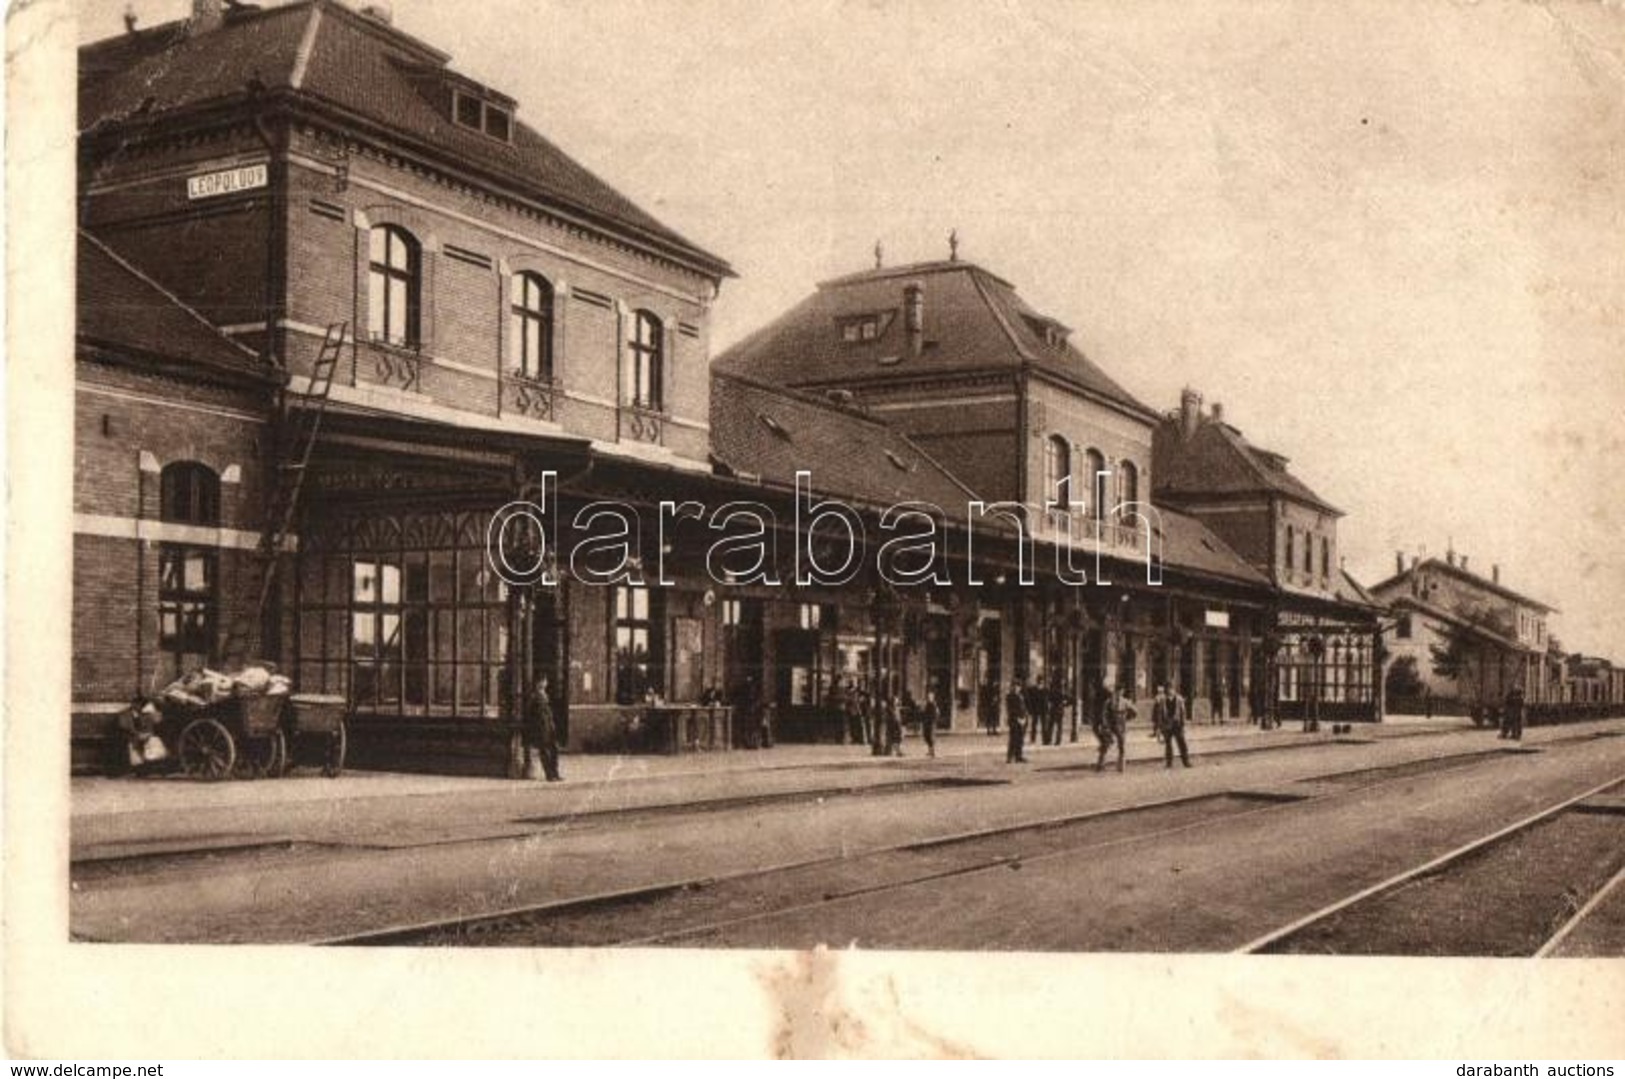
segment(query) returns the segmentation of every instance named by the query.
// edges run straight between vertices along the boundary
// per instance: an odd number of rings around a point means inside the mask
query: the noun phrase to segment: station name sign
[[[266,187],[268,183],[268,168],[262,163],[187,177],[187,194],[189,200],[207,199]]]

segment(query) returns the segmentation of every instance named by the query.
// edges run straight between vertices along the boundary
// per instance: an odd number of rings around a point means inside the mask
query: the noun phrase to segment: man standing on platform
[[[1046,745],[1061,746],[1064,715],[1067,701],[1067,696],[1062,687],[1061,681],[1058,677],[1050,686],[1046,704],[1047,708],[1044,727],[1044,741]]]
[[[548,782],[561,781],[556,727],[549,697],[549,680],[542,676],[535,686],[522,733],[525,751],[525,775],[527,779],[545,778]],[[539,758],[540,770],[537,761],[533,753]]]
[[[1025,762],[1024,749],[1024,737],[1027,721],[1027,709],[1022,687],[1019,681],[1012,680],[1005,701],[1009,731],[1009,738],[1007,746],[1007,763]]]
[[[1024,682],[1022,692],[1026,715],[1028,720],[1027,731],[1027,740],[1036,744],[1042,741],[1047,744],[1046,732],[1047,700],[1043,677],[1039,676],[1035,681]]]
[[[1174,747],[1177,742],[1181,760],[1188,769],[1191,765],[1184,731],[1187,715],[1183,699],[1172,691],[1171,687],[1165,683],[1159,686],[1157,699],[1153,707],[1153,724],[1163,737],[1164,745],[1165,767],[1172,769]]]
[[[1136,711],[1124,695],[1122,688],[1118,686],[1113,689],[1110,698],[1104,703],[1100,725],[1096,732],[1100,748],[1095,771],[1102,771],[1107,754],[1114,740],[1117,747],[1117,770],[1123,773],[1126,748],[1126,729],[1128,722],[1135,717]]]
[[[1521,686],[1515,685],[1507,693],[1504,704],[1500,737],[1521,741],[1525,716],[1525,695]]]
[[[941,715],[934,691],[927,691],[924,705],[919,711],[919,716],[922,738],[926,747],[928,757],[935,758],[936,734],[936,727]]]

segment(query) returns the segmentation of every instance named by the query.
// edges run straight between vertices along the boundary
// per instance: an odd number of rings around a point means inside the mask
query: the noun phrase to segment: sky
[[[519,116],[666,223],[735,266],[712,315],[716,352],[795,304],[821,280],[870,266],[878,239],[890,265],[945,257],[952,228],[964,257],[1010,280],[1032,305],[1074,327],[1073,341],[1146,404],[1170,410],[1190,385],[1255,442],[1288,456],[1293,472],[1346,514],[1338,533],[1349,571],[1369,585],[1393,573],[1396,552],[1469,555],[1472,568],[1561,610],[1553,625],[1565,648],[1625,660],[1625,54],[1625,3],[1363,0],[1229,3],[1155,0],[482,0],[394,0],[394,24],[452,54],[452,66],[519,99]],[[81,41],[120,32],[124,0],[86,0]],[[185,14],[188,2],[133,0],[141,26]]]

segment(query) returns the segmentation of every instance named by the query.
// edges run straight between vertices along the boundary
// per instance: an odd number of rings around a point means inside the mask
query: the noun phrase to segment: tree
[[[1424,687],[1418,668],[1416,657],[1407,655],[1397,658],[1388,670],[1385,686],[1386,695],[1390,699],[1415,698],[1422,694]]]
[[[1452,622],[1434,627],[1442,640],[1438,643],[1429,644],[1429,650],[1433,673],[1443,679],[1458,680],[1467,672],[1473,648],[1471,632],[1465,627]]]
[[[1478,685],[1472,697],[1482,692],[1491,655],[1498,670],[1504,666],[1507,650],[1493,642],[1495,637],[1508,638],[1513,630],[1502,615],[1484,606],[1461,608],[1455,613],[1460,620],[1432,626],[1442,640],[1429,646],[1433,674],[1460,683],[1469,675],[1476,675]]]

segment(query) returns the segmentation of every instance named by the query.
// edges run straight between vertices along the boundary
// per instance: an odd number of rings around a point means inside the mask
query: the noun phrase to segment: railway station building
[[[1271,599],[1262,629],[1268,661],[1261,667],[1260,706],[1279,718],[1367,722],[1381,718],[1382,604],[1344,570],[1338,546],[1338,523],[1344,515],[1291,472],[1286,457],[1255,445],[1226,418],[1220,402],[1205,410],[1200,392],[1186,388],[1178,410],[1163,417],[1155,432],[1154,493],[1159,504],[1178,508],[1203,523],[1270,583]],[[1209,693],[1224,675],[1222,662],[1197,681]]]
[[[1251,718],[1268,708],[1271,662],[1266,647],[1278,600],[1265,568],[1250,565],[1208,525],[1181,507],[1154,499],[1154,442],[1163,416],[1131,395],[1070,341],[1070,328],[1027,304],[1010,281],[951,252],[947,260],[865,270],[822,283],[803,301],[716,358],[714,379],[785,387],[787,394],[885,422],[987,503],[1011,508],[1039,552],[1069,549],[1089,563],[1089,581],[1081,586],[1053,571],[1054,559],[1039,553],[1033,581],[1022,586],[1008,570],[1001,586],[951,598],[952,610],[926,608],[924,669],[907,673],[911,693],[928,687],[952,706],[952,725],[963,730],[994,722],[1002,687],[1013,678],[1061,689],[1072,715],[1090,716],[1114,686],[1145,705],[1160,683],[1169,682],[1190,701],[1196,721]],[[1154,559],[1161,576],[1146,571]]]
[[[528,126],[522,103],[457,71],[446,53],[393,27],[384,10],[311,0],[262,9],[197,0],[191,17],[81,49],[72,725],[76,768],[99,767],[115,713],[190,668],[270,659],[303,691],[342,694],[351,705],[351,757],[360,764],[500,775],[511,760],[517,715],[535,693],[549,694],[568,750],[634,752],[726,747],[757,739],[765,714],[779,738],[834,742],[852,737],[830,697],[852,685],[944,704],[943,727],[966,730],[996,721],[1002,686],[1038,678],[1065,697],[1070,737],[1113,685],[1142,700],[1168,679],[1192,700],[1197,720],[1250,718],[1290,700],[1274,656],[1288,617],[1337,628],[1359,663],[1365,598],[1325,560],[1288,579],[1199,499],[1159,497],[1162,415],[1132,397],[997,274],[957,258],[842,277],[711,362],[710,315],[732,270],[726,261],[657,221]],[[896,506],[924,506],[940,537],[929,579],[900,585],[869,548],[853,573],[800,578],[798,558],[832,559],[831,535],[805,523],[808,499],[840,505],[876,547]],[[507,579],[488,558],[511,503],[543,506],[560,527],[515,555],[535,555],[540,578]],[[766,562],[717,551],[724,507],[766,539]],[[1362,682],[1347,672],[1335,684],[1351,706]],[[1296,515],[1336,512],[1288,497]]]
[[[1500,565],[1492,565],[1488,578],[1470,569],[1468,557],[1451,550],[1442,559],[1412,557],[1408,564],[1404,552],[1396,553],[1395,574],[1372,587],[1373,594],[1392,611],[1395,626],[1389,648],[1394,658],[1409,657],[1433,706],[1440,709],[1500,706],[1513,686],[1521,687],[1529,705],[1563,702],[1564,656],[1551,654],[1554,641],[1547,624],[1555,609],[1503,584]]]

